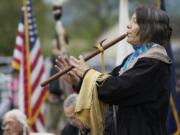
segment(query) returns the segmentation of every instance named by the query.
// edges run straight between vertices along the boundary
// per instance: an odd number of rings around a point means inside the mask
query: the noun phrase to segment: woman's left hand
[[[70,56],[70,61],[71,65],[72,65],[76,68],[73,69],[74,73],[75,71],[77,75],[81,77],[83,77],[83,76],[85,72],[85,71],[89,69],[89,67],[85,62],[82,56],[79,56],[79,60],[72,56]]]

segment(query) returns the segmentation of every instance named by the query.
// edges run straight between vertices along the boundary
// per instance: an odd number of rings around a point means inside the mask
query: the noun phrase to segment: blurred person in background
[[[10,79],[8,85],[8,86],[10,93],[11,104],[11,108],[18,108],[18,97],[19,83],[19,71],[15,69],[12,69],[11,73],[10,74]]]
[[[8,88],[8,84],[10,79],[9,77],[1,73],[0,74],[0,79],[1,77],[0,82],[0,126],[2,123],[2,121],[5,114],[11,107],[10,92]],[[0,129],[0,135],[2,135],[2,129]]]
[[[29,135],[29,130],[28,128],[26,116],[19,110],[18,109],[14,109],[10,111],[9,111],[5,114],[2,126],[2,128],[4,131],[3,135]]]
[[[8,111],[5,115],[4,117],[2,126],[1,126],[4,131],[3,135],[53,135],[55,134],[49,133],[31,133],[27,123],[27,119],[25,115],[20,110],[16,109],[11,109],[13,110]]]
[[[75,108],[78,96],[78,94],[74,94],[76,93],[70,95],[65,99],[64,104],[64,112],[66,117],[68,121],[68,122],[64,128],[61,133],[61,135],[89,135],[89,130],[84,127],[80,120],[77,119],[75,113]]]
[[[62,127],[63,129],[64,123],[63,106],[63,102],[67,94],[69,94],[72,89],[71,85],[67,84],[64,80],[60,78],[60,79],[55,80],[50,83],[49,86],[49,93],[47,98],[45,116],[45,123],[47,131],[50,132],[54,133],[57,135],[60,131]],[[57,56],[62,54],[61,50],[57,47],[57,41],[54,39],[52,42],[52,53],[53,53],[51,57],[51,66],[52,64],[50,71],[50,77],[59,71],[54,67],[55,61],[57,57]]]

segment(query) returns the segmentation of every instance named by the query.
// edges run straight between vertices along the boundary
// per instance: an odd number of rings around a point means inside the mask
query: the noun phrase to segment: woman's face
[[[141,44],[140,43],[140,38],[139,33],[140,27],[137,23],[136,16],[136,14],[133,14],[129,23],[127,26],[127,30],[128,28],[127,32],[128,36],[127,34],[127,42],[133,45]]]

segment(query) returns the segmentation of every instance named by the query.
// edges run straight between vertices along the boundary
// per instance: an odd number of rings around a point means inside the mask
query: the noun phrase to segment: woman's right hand
[[[56,64],[55,67],[58,71],[62,71],[66,69],[71,66],[72,66],[70,63],[68,58],[67,57],[59,56],[58,56],[56,60]],[[79,83],[80,79],[80,77],[72,70],[62,76],[64,80],[68,83],[72,85],[77,85],[75,84]]]

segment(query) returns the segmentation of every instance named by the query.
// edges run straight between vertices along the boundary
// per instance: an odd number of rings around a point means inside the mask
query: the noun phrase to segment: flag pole
[[[158,9],[162,8],[161,7],[161,0],[156,0],[156,4]]]
[[[27,4],[27,0],[24,0],[24,16],[25,32],[25,41],[24,45],[25,43],[24,53],[27,55],[25,55],[26,57],[25,58],[27,62],[27,65],[26,66],[28,75],[27,76],[27,80],[28,88],[27,86],[28,90],[28,116],[27,115],[28,119],[28,123],[31,124],[32,124],[31,121],[32,114],[31,105],[30,97],[29,95],[31,95],[31,88],[30,83],[31,85],[30,78],[30,61],[29,61],[30,59],[27,54],[29,54],[30,50],[29,49],[29,33],[28,28],[29,30],[28,19],[28,13]]]

